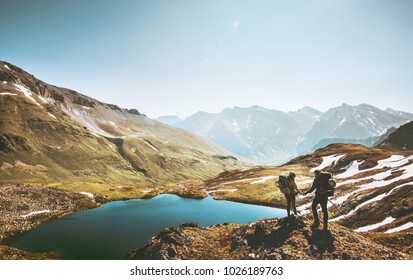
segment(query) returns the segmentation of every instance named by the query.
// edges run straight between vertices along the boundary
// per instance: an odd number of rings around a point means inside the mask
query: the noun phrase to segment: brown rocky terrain
[[[47,221],[59,218],[70,213],[95,207],[99,205],[92,199],[84,194],[74,193],[62,190],[50,188],[34,187],[30,185],[18,184],[0,184],[0,242],[15,235],[29,230]],[[37,254],[19,250],[2,245],[0,248],[0,259],[44,259],[57,258],[53,253]]]
[[[166,229],[150,240],[142,247],[132,251],[127,255],[125,259],[172,259],[197,260],[202,259],[206,260],[217,259],[240,260],[331,260],[383,260],[410,259],[408,255],[379,244],[338,224],[332,223],[327,232],[311,227],[311,220],[305,217],[292,217],[294,218],[270,219],[265,219],[249,224],[236,224],[232,223],[217,225],[209,227],[199,227],[195,224],[185,224],[178,227]]]

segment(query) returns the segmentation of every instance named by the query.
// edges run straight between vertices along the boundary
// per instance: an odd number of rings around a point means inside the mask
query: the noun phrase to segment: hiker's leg
[[[290,217],[290,213],[291,201],[290,196],[286,195],[285,196],[287,200],[287,216]]]
[[[297,215],[296,204],[296,198],[294,194],[291,198],[292,208],[295,215]]]
[[[317,196],[316,196],[313,201],[312,204],[312,210],[314,219],[314,223],[317,227],[319,224],[319,218],[317,212],[317,207],[319,203],[318,198]]]
[[[322,198],[320,202],[322,208],[323,216],[323,229],[326,230],[328,229],[328,208],[327,210],[328,197],[326,196]]]

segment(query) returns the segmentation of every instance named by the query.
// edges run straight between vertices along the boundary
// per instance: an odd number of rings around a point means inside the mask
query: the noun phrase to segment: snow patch
[[[146,140],[142,139],[142,140],[146,145],[152,149],[157,152],[159,152],[159,150],[157,149],[152,145],[148,142]]]
[[[50,103],[49,100],[48,100],[42,96],[38,95],[37,97],[44,103],[46,103],[46,104]]]
[[[296,148],[297,147],[299,143],[303,142],[305,139],[305,137],[299,136],[297,139],[296,143],[295,144]]]
[[[256,177],[254,178],[250,178],[244,179],[233,181],[222,183],[222,185],[227,185],[237,183],[245,182],[249,181],[258,180],[262,178],[260,177]]]
[[[341,126],[346,120],[346,118],[345,117],[340,121],[339,126]]]
[[[386,231],[385,233],[392,233],[401,231],[413,227],[413,222],[409,222],[405,224],[400,226]]]
[[[236,189],[229,189],[219,190],[215,190],[207,192],[208,194],[212,193],[223,192],[234,192],[238,190],[239,189],[234,188]]]
[[[341,204],[346,201],[349,197],[356,193],[357,193],[366,189],[375,188],[389,185],[395,182],[400,179],[402,178],[400,177],[399,177],[392,180],[387,181],[375,182],[370,183],[360,187],[357,189],[351,192],[332,201],[335,204]],[[400,188],[410,185],[412,183],[406,183],[395,187],[388,192],[377,196],[360,204],[356,208],[345,214],[337,217],[333,219],[330,220],[332,221],[338,221],[351,215],[361,208],[369,204],[374,202],[379,201],[390,195],[391,193]],[[407,178],[411,176],[408,171],[408,172],[404,174],[403,178]],[[408,165],[406,170],[410,170],[409,166]]]
[[[28,98],[37,105],[41,108],[43,107],[32,97],[32,95],[33,93],[27,88],[25,86],[14,84],[18,89],[20,91]]]
[[[379,201],[388,196],[394,191],[398,189],[406,186],[410,184],[411,183],[407,183],[396,187],[392,189],[388,192],[383,194],[378,195],[375,197],[371,199],[366,201],[359,205],[356,209],[360,208],[366,205],[374,202]]]
[[[7,64],[4,64],[4,67],[10,71],[11,71],[11,70]]]
[[[12,95],[17,96],[17,94],[8,92],[3,92],[1,93],[0,94],[1,95]]]
[[[241,130],[237,121],[238,120],[233,119],[232,122],[232,124],[234,128],[234,132],[237,132]]]
[[[334,204],[340,204],[340,205],[345,201],[352,195],[358,191],[359,190],[355,191],[349,193],[334,200],[333,201]]]
[[[55,119],[57,120],[57,119],[54,115],[49,112],[48,111],[49,116],[50,116]]]
[[[355,210],[351,210],[349,213],[342,215],[332,219],[329,219],[329,221],[334,222],[341,220],[349,216],[350,216],[355,212],[357,211]]]
[[[312,202],[308,203],[302,205],[298,207],[297,208],[298,213],[301,215],[305,215],[310,213],[310,209],[309,209],[311,206]]]
[[[267,176],[263,177],[259,180],[252,182],[250,183],[252,184],[256,184],[263,183],[271,179],[273,179],[277,177],[278,176]]]
[[[37,211],[31,212],[25,215],[22,215],[23,218],[27,218],[31,216],[40,214],[44,213],[48,213],[51,211],[49,210],[40,210],[42,211]]]
[[[327,156],[323,157],[323,162],[318,166],[311,169],[310,172],[314,172],[316,170],[321,170],[327,167],[336,162],[341,158],[345,156],[346,155],[329,155],[331,156]]]
[[[359,121],[358,123],[361,127],[362,126],[367,129],[367,127],[364,123]]]
[[[400,168],[394,171],[403,171],[402,175],[398,177],[396,177],[390,180],[384,181],[381,179],[378,181],[374,181],[368,184],[362,186],[362,190],[380,187],[384,186],[389,185],[397,181],[405,179],[412,177],[413,171],[413,164],[411,164]],[[368,177],[365,179],[371,178],[375,179],[380,178],[386,178],[386,177],[391,175],[392,171],[393,170],[388,170],[390,171],[383,172],[370,177]]]
[[[304,180],[306,181],[297,182],[298,187],[300,185],[305,185],[310,184],[314,181],[312,180]]]
[[[374,224],[362,227],[355,230],[353,231],[358,232],[364,232],[373,230],[387,224],[389,224],[396,220],[396,219],[392,217],[388,217],[381,222]]]
[[[93,118],[93,116],[88,115],[86,112],[82,111],[69,107],[64,106],[60,108],[70,116],[76,120],[81,123],[89,129],[91,133],[96,135],[99,136],[106,136],[110,137],[112,136],[101,129],[100,129]]]
[[[370,169],[364,170],[361,172],[372,171],[370,170],[380,169],[384,167],[393,167],[393,169],[378,173],[374,175],[360,179],[341,182],[337,185],[349,184],[350,183],[354,184],[364,180],[369,180],[373,179],[373,181],[369,183],[360,186],[355,190],[349,193],[334,200],[335,203],[341,204],[345,201],[352,195],[367,189],[379,188],[385,186],[387,186],[395,182],[412,177],[413,171],[413,164],[404,165],[409,162],[409,158],[406,158],[402,156],[393,156],[388,159],[379,161],[377,166]],[[383,179],[390,176],[394,171],[403,171],[402,175],[394,178],[390,180],[384,181]],[[405,165],[404,167],[394,169],[395,167],[399,167]]]
[[[7,84],[7,81],[3,81],[3,84]]]
[[[365,161],[352,161],[352,162],[347,170],[343,173],[337,175],[336,178],[344,178],[351,177],[361,172],[359,169],[359,166]],[[361,171],[364,172],[364,171],[365,170]]]
[[[392,168],[398,167],[408,163],[409,161],[408,159],[401,155],[392,155],[390,158],[379,160],[377,165],[369,170],[370,171],[371,170],[380,169],[385,167]]]
[[[87,192],[78,192],[81,194],[85,195],[90,198],[93,199],[94,197],[95,196],[91,193]]]

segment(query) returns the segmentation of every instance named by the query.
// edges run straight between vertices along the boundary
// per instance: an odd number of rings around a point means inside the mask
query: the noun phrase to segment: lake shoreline
[[[100,202],[98,202],[84,194],[75,193],[70,191],[52,188],[36,187],[29,184],[22,184],[2,183],[0,187],[2,194],[0,197],[0,211],[1,215],[0,222],[0,244],[5,244],[9,239],[33,229],[41,224],[81,211],[98,207],[110,202],[119,201],[126,201],[136,199],[150,199],[163,194],[169,194],[176,195],[182,198],[195,199],[202,199],[209,196],[216,200],[221,200],[261,206],[267,206],[275,208],[283,208],[282,205],[271,205],[264,203],[251,203],[247,200],[232,200],[216,198],[214,195],[209,195],[205,192],[205,196],[200,196],[198,191],[194,196],[192,192],[186,192],[176,193],[175,190],[151,194],[147,194],[141,197],[132,198],[96,200]],[[36,253],[22,251],[6,245],[2,245],[0,249],[0,259],[36,259]],[[39,259],[53,259],[58,257],[52,254],[38,254]],[[42,210],[38,210],[42,208],[51,208]],[[54,200],[58,200],[57,204]]]

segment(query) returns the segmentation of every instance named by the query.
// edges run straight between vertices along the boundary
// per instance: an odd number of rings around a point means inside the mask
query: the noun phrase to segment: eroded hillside
[[[246,164],[216,145],[181,129],[175,129],[150,119],[135,109],[122,109],[115,105],[104,103],[72,90],[46,84],[23,70],[8,63],[0,62],[0,181],[11,183],[28,183],[52,186],[76,191],[80,189],[112,199],[142,197],[145,188],[192,179],[204,180],[223,171],[238,168],[244,168]]]

